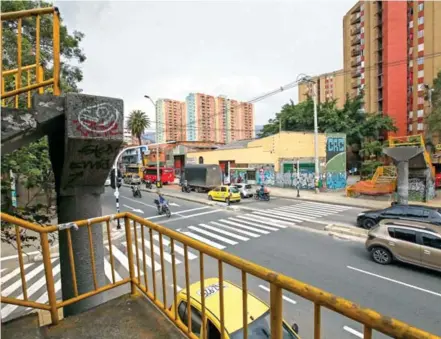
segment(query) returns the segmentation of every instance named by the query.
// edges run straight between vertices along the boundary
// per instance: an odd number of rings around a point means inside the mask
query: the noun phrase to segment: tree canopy
[[[372,142],[378,140],[384,131],[397,131],[393,121],[389,116],[378,113],[365,113],[362,109],[362,102],[363,98],[361,96],[354,98],[346,97],[346,102],[342,108],[338,108],[335,101],[329,101],[319,104],[317,108],[318,118],[318,128],[320,133],[345,133],[347,137],[347,144],[362,147],[363,143]],[[296,104],[291,101],[283,106],[280,112],[276,114],[275,119],[270,119],[268,123],[262,129],[260,136],[263,137],[278,133],[281,125],[282,131],[314,131],[313,99],[309,98],[306,101]]]
[[[145,130],[149,128],[151,124],[150,119],[145,112],[144,112],[140,110],[133,110],[130,114],[128,118],[127,125],[132,135],[136,136],[138,140],[140,145],[142,144],[141,139],[141,137]]]
[[[2,179],[1,183],[2,201],[2,211],[7,212],[31,221],[43,224],[50,223],[54,216],[54,179],[49,154],[47,137],[9,154],[2,155],[1,168]],[[61,89],[65,92],[79,92],[78,84],[83,77],[80,65],[86,58],[80,44],[84,37],[83,33],[76,31],[70,33],[63,23],[61,14],[60,29],[61,59]],[[2,40],[3,52],[3,71],[17,68],[17,20],[3,22]],[[35,44],[36,22],[35,17],[23,19],[22,28],[22,66],[36,64]],[[46,78],[52,74],[53,57],[52,42],[52,16],[44,15],[41,19],[41,63],[47,73]],[[12,209],[11,200],[11,180],[10,176],[11,170],[15,175],[19,184],[36,193],[28,199],[28,204]],[[43,1],[1,1],[1,13],[44,7],[49,7],[53,4]],[[15,233],[11,233],[6,223],[2,222],[2,241],[11,242]],[[13,85],[13,77],[8,77],[5,82],[6,90],[10,90]],[[25,93],[19,101],[19,108],[26,108]],[[35,203],[36,196],[43,196],[45,203]],[[4,104],[13,107],[14,98],[9,98]],[[30,237],[26,237],[22,240],[30,240]],[[50,88],[45,90],[50,92]]]
[[[427,118],[428,129],[431,134],[439,133],[441,137],[441,70],[437,75],[437,76],[434,80],[433,86],[427,94],[427,98],[431,104],[432,108],[431,112]]]

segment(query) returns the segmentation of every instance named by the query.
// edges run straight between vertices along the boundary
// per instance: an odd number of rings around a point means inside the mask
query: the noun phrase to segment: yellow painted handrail
[[[31,107],[31,92],[37,90],[41,95],[45,87],[53,86],[53,95],[60,95],[60,19],[59,12],[57,7],[51,7],[47,8],[42,8],[13,12],[1,13],[1,21],[0,32],[3,33],[3,22],[15,20],[17,21],[17,68],[8,70],[3,70],[3,59],[0,65],[0,69],[2,74],[1,81],[1,92],[2,106],[6,106],[5,98],[15,97],[15,108],[19,108],[19,98],[20,94],[27,93],[27,106]],[[52,78],[44,80],[44,71],[40,61],[41,15],[53,15],[53,21],[52,35],[53,45],[53,61]],[[36,17],[36,30],[35,60],[35,64],[27,65],[22,65],[22,27],[23,19],[32,16]],[[15,89],[10,90],[6,90],[6,77],[14,76]],[[2,41],[0,36],[0,51],[3,57],[3,50]],[[22,84],[24,73],[26,74],[25,80],[26,84]]]
[[[221,333],[224,333],[223,292],[224,266],[228,265],[237,268],[242,273],[243,307],[246,313],[247,305],[247,275],[259,278],[270,284],[271,338],[282,338],[282,291],[286,290],[310,301],[314,304],[314,338],[320,338],[321,311],[323,307],[364,324],[365,339],[371,339],[373,329],[395,338],[441,339],[436,336],[389,317],[384,316],[371,309],[364,308],[356,304],[304,283],[215,248],[168,228],[153,223],[145,219],[127,212],[111,216],[106,216],[74,222],[76,227],[84,227],[88,228],[94,290],[80,294],[77,285],[71,235],[72,230],[68,227],[50,226],[44,227],[1,213],[2,221],[15,225],[19,263],[23,282],[24,276],[23,255],[19,241],[20,228],[32,230],[40,234],[49,304],[40,304],[27,299],[26,284],[22,284],[24,299],[19,299],[2,296],[0,302],[22,306],[50,310],[53,325],[59,323],[57,309],[120,286],[130,283],[132,295],[138,290],[146,296],[178,327],[190,338],[196,338],[189,327],[184,326],[177,318],[176,312],[167,307],[167,297],[164,260],[164,237],[167,237],[171,251],[174,290],[172,299],[175,303],[177,299],[176,280],[176,261],[174,253],[176,241],[183,244],[186,287],[189,291],[189,278],[188,249],[190,248],[199,252],[200,279],[202,284],[205,278],[204,269],[204,256],[217,260],[220,291],[220,311]],[[57,302],[49,250],[48,232],[66,232],[70,266],[72,275],[74,297]],[[107,237],[112,275],[112,283],[98,287],[93,252],[92,227],[100,227],[104,221],[107,227]],[[129,267],[129,276],[119,281],[115,281],[115,266],[111,250],[112,242],[110,222],[115,218],[124,219]],[[159,250],[163,299],[159,300],[157,294],[154,245],[153,238],[159,240]],[[145,264],[146,251],[149,247],[152,264],[150,272]],[[147,279],[152,279],[153,290],[149,290]],[[202,298],[202,316],[205,317],[205,303]],[[246,333],[248,317],[244,316],[244,331]],[[151,243],[146,246],[146,241]],[[142,251],[137,246],[142,246]]]

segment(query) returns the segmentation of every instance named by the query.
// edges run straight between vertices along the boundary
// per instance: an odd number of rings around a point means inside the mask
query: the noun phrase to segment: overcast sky
[[[154,108],[143,96],[147,94],[154,98],[169,98],[183,101],[189,92],[199,92],[215,95],[226,95],[231,98],[245,101],[294,81],[299,73],[318,74],[339,69],[343,66],[342,35],[342,17],[356,1],[330,1],[292,0],[279,2],[273,1],[204,1],[109,1],[55,1],[69,30],[79,30],[86,34],[82,45],[88,59],[83,65],[84,80],[80,85],[84,93],[123,98],[125,106],[125,116],[133,109],[144,109],[154,122]],[[298,92],[295,88],[267,99],[255,105],[255,124],[265,124],[290,98],[297,102]]]

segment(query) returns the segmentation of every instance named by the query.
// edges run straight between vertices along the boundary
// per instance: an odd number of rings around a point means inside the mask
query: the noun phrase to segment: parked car
[[[369,231],[365,245],[367,250],[371,253],[372,259],[379,264],[386,265],[395,260],[412,264],[439,271],[441,272],[441,226],[436,226],[431,224],[406,221],[389,220],[387,219],[380,222],[380,224]]]
[[[435,179],[435,187],[437,188],[441,188],[441,172],[437,173],[436,172]]]
[[[241,198],[241,196],[237,188],[224,185],[217,187],[209,192],[208,195],[208,199],[210,200],[214,200],[223,201],[227,203],[235,201],[240,202]]]
[[[357,226],[370,229],[382,220],[387,219],[403,220],[421,222],[426,222],[435,225],[441,226],[441,208],[434,208],[418,205],[407,205],[395,204],[388,208],[380,210],[370,210],[360,213],[357,218]]]
[[[138,174],[134,174],[130,177],[130,181],[129,184],[132,185],[140,185],[141,183],[141,179],[139,175]]]
[[[228,281],[223,281],[224,334],[224,336],[221,335],[222,327],[220,321],[222,318],[221,312],[220,283],[218,278],[209,278],[204,280],[204,290],[201,292],[201,282],[196,282],[189,286],[189,290],[190,298],[186,289],[181,290],[176,297],[176,304],[172,304],[170,308],[171,314],[177,313],[178,317],[177,321],[186,329],[187,327],[189,316],[187,312],[191,311],[191,327],[193,334],[199,337],[234,339],[240,339],[244,337],[243,320],[243,307],[242,300],[244,292],[240,287]],[[247,298],[247,337],[252,338],[270,338],[271,330],[270,326],[271,318],[270,309],[269,305],[252,294],[248,291],[245,291]],[[282,337],[288,339],[299,339],[298,333],[299,329],[296,323],[291,326],[282,318]],[[202,322],[201,308],[202,302],[201,297],[202,293],[204,295],[205,309],[205,323]],[[187,301],[190,301],[190,307],[188,307]]]
[[[243,198],[253,197],[254,193],[250,184],[235,184],[230,186],[235,187],[236,187],[240,193],[242,199]]]

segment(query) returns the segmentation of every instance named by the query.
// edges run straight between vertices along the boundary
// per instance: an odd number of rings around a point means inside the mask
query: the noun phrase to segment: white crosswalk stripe
[[[262,234],[269,234],[270,232],[259,229],[255,227],[248,226],[240,224],[241,223],[234,222],[230,220],[228,220],[220,219],[220,221],[225,223],[230,224],[234,226],[246,229],[251,231],[254,232]]]
[[[199,224],[199,226],[212,230],[217,232],[231,237],[236,239],[244,241],[248,241],[249,239],[249,238],[226,231],[219,228],[214,227],[209,225],[203,224]]]
[[[198,235],[192,232],[186,231],[182,233],[190,237],[205,243],[216,248],[220,249],[224,249],[226,247],[215,242]]]
[[[171,255],[166,251],[170,249],[170,242],[167,244],[164,243],[164,238],[163,240],[163,252],[164,258],[167,262],[172,263],[172,259]],[[153,249],[155,254],[159,256],[160,256],[160,247],[155,245],[153,245]],[[145,241],[145,245],[146,247],[149,251],[145,253],[151,253],[151,246],[149,241]],[[142,240],[138,240],[140,249],[142,252]],[[176,265],[181,263],[181,261],[177,259],[175,259],[175,260]]]
[[[189,226],[188,229],[205,235],[220,241],[231,245],[236,245],[237,243],[237,242],[221,236],[209,231],[207,231],[198,227],[193,226]]]
[[[251,237],[256,238],[260,237],[260,235],[250,232],[239,229],[236,228],[231,226],[225,225],[219,222],[224,222],[226,221],[221,219],[216,222],[212,221],[209,223],[226,229],[229,229],[236,232],[247,235]]]
[[[140,265],[141,276],[143,275],[142,271],[143,271],[142,267],[143,265],[142,261],[143,259],[142,246],[138,244],[138,254]],[[137,272],[137,265],[136,260],[137,262],[136,252],[136,248],[135,244],[132,244],[132,248],[134,261],[135,272]],[[147,254],[151,252],[149,251],[145,251],[146,263],[147,266],[151,268],[152,266],[152,258]],[[160,263],[155,260],[155,271],[157,271],[161,270],[161,266]],[[123,241],[122,245],[127,248],[127,244]]]
[[[257,224],[255,219],[254,222],[251,222],[252,219],[247,219],[250,221],[244,221],[248,218],[245,218],[245,220],[241,220],[243,216],[239,215],[238,214],[237,218],[230,218],[228,219],[234,222],[242,223],[245,225],[250,225],[256,227],[258,228],[256,229],[262,229],[270,231],[277,231],[280,229],[276,227],[271,227],[266,225],[265,226],[263,221],[260,221],[260,225],[258,222]]]
[[[112,277],[112,269],[111,265],[107,259],[105,257],[104,260],[104,264],[105,272],[107,279],[111,282],[113,282]],[[114,272],[115,278],[115,282],[122,280],[122,278],[116,270]]]
[[[14,270],[3,277],[2,275],[1,280],[1,284],[2,286],[8,281],[12,278],[16,276],[20,273],[20,267],[19,267],[15,269]],[[24,269],[26,269],[32,265],[34,264],[24,264]]]
[[[305,216],[299,216],[301,215],[285,212],[283,212],[271,210],[272,211],[266,211],[267,215],[268,213],[267,217],[272,217],[276,216],[277,217],[285,218],[287,217],[289,219],[282,219],[288,221],[293,220],[293,218],[300,219],[297,222],[309,221],[315,219],[315,217]],[[260,212],[252,212],[258,214],[263,214]]]
[[[175,252],[176,252],[183,256],[185,255],[184,250],[181,246],[177,245],[175,241],[174,248]],[[189,251],[188,252],[188,258],[189,260],[193,260],[197,258],[197,255],[194,254]],[[170,241],[166,239],[163,236],[163,244],[166,246],[170,246]],[[152,236],[155,240],[159,241],[159,235],[156,234]]]
[[[260,226],[260,224],[256,224],[256,222],[263,224],[267,224],[278,228],[274,229],[276,230],[279,228],[285,228],[288,226],[284,225],[283,225],[281,221],[278,221],[270,220],[266,218],[256,218],[255,216],[251,217],[249,217],[246,215],[239,215],[236,217],[244,220],[239,220],[235,218],[231,218],[229,219],[234,220],[242,222],[249,225],[256,225]]]

